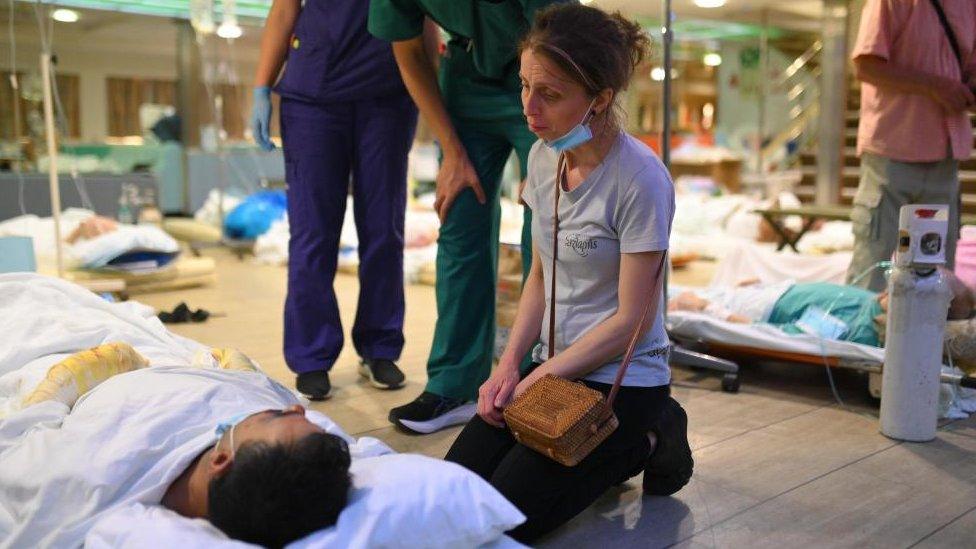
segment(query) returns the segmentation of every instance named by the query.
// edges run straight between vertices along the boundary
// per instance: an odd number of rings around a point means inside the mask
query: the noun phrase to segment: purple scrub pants
[[[352,335],[355,349],[362,358],[397,360],[405,343],[402,330],[404,317],[403,258],[407,159],[416,128],[417,109],[406,93],[378,98],[321,104],[282,99],[281,123],[288,189],[288,209],[290,229],[288,283],[284,315],[284,355],[289,368],[296,373],[330,369],[339,355],[345,340],[333,285],[339,250],[340,235],[349,193],[353,198],[353,210],[358,237],[360,295]]]

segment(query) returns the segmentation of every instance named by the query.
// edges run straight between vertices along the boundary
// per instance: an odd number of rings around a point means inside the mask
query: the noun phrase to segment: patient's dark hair
[[[244,443],[236,450],[233,464],[225,474],[210,481],[208,489],[208,512],[210,521],[231,538],[270,547],[280,547],[320,529],[334,525],[346,504],[351,482],[349,473],[350,455],[344,440],[332,434],[314,433],[292,444]]]

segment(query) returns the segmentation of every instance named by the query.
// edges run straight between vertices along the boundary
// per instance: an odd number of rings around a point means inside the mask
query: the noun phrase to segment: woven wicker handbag
[[[587,456],[620,425],[613,411],[613,403],[631,359],[652,304],[658,299],[660,284],[656,284],[652,299],[648,301],[619,368],[612,388],[606,399],[602,393],[583,384],[549,374],[538,380],[508,406],[504,412],[505,421],[517,441],[565,466],[575,466]],[[557,167],[554,217],[548,358],[553,359],[555,345],[555,288],[559,225],[558,208],[565,163],[561,155]],[[659,281],[665,261],[663,257],[655,279]]]

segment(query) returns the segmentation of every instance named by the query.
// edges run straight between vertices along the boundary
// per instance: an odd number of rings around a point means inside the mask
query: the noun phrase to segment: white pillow
[[[351,467],[354,485],[348,504],[334,527],[319,531],[289,545],[289,549],[315,549],[352,547],[387,548],[473,547],[505,541],[512,546],[519,546],[502,534],[523,522],[526,518],[497,491],[481,478],[456,464],[412,454],[391,454],[355,459]],[[184,549],[200,547],[229,549],[248,546],[229,539],[205,521],[188,519],[158,506],[132,505],[109,513],[96,523],[86,538],[85,547],[139,548],[158,545],[159,540],[166,540],[165,546],[178,546]]]
[[[524,522],[525,516],[489,484],[473,473],[454,463],[412,454],[392,454],[353,461],[351,468],[354,484],[348,507],[340,514],[337,526],[313,534],[288,546],[297,549],[348,547],[395,548],[448,547],[475,547],[494,541],[505,532]]]
[[[182,549],[257,549],[261,547],[229,539],[218,529],[206,520],[186,518],[164,507],[153,505],[132,504],[112,511],[99,520],[86,536],[84,546],[88,549],[110,549],[160,547],[178,547]]]

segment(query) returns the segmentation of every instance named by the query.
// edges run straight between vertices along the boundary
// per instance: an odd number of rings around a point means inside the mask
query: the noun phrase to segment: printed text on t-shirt
[[[597,239],[593,237],[586,237],[579,234],[566,235],[565,245],[571,248],[582,257],[587,257],[589,253],[589,250],[595,250],[597,247]]]

